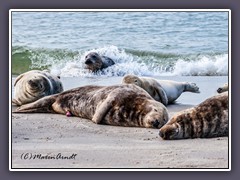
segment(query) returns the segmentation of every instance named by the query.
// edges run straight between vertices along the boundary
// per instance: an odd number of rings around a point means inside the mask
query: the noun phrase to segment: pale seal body
[[[96,72],[103,69],[113,65],[116,63],[110,58],[105,56],[101,56],[97,53],[96,52],[92,52],[88,54],[87,54],[85,58],[85,69],[88,69],[93,72]]]
[[[15,81],[14,86],[14,97],[12,101],[13,103],[17,105],[21,105],[36,101],[37,100],[45,96],[54,94],[59,93],[63,91],[63,87],[59,77],[54,76],[47,72],[48,71],[31,70],[18,76]]]
[[[199,93],[199,87],[197,87],[195,83],[184,82],[180,82],[167,80],[157,80],[153,78],[145,77],[138,77],[134,75],[125,75],[122,81],[123,84],[134,84],[142,88],[148,92],[155,100],[161,102],[165,105],[173,103],[183,92],[187,92]]]
[[[222,93],[228,91],[228,83],[225,83],[223,86],[218,88],[217,91],[218,93]]]
[[[133,126],[138,127],[159,128],[167,122],[168,118],[168,114],[167,110],[164,105],[159,102],[155,101],[149,94],[140,88],[134,85],[116,85],[114,86],[86,86],[77,88],[70,90],[54,95],[42,98],[35,102],[20,107],[14,112],[51,112],[63,114],[70,112],[72,115],[92,120],[95,123],[100,124],[104,124],[120,126]]]
[[[197,106],[183,111],[177,114],[162,127],[159,132],[160,137],[166,140],[178,139],[195,138],[210,138],[215,137],[228,136],[228,122],[229,118],[228,113],[229,112],[228,107],[228,92],[224,92],[224,93],[217,95],[207,99],[201,103]]]

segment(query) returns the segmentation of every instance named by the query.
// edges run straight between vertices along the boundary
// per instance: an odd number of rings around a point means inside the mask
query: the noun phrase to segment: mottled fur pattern
[[[93,72],[96,72],[103,69],[113,65],[116,63],[110,58],[105,56],[101,56],[97,53],[96,52],[92,52],[88,54],[87,54],[85,58],[85,69],[88,69]]]
[[[120,126],[129,126],[153,128],[159,128],[163,126],[168,120],[168,113],[166,107],[149,96],[149,94],[140,88],[134,85],[116,85],[114,86],[86,86],[77,88],[60,93],[56,95],[45,97],[35,102],[20,107],[14,112],[50,112],[64,114],[68,112],[75,116],[92,120],[94,123],[101,124],[106,124]]]
[[[223,86],[218,88],[217,91],[218,93],[222,93],[228,91],[228,83],[225,83]]]
[[[228,91],[223,93],[209,98],[195,107],[183,111],[177,114],[162,127],[159,132],[160,137],[166,140],[178,139],[195,138],[210,138],[215,137],[228,136],[228,107],[229,109],[228,100]]]
[[[182,93],[187,91],[189,92],[198,93],[200,92],[198,87],[197,87],[195,83],[181,82],[172,81],[166,80],[161,80],[157,81],[156,79],[147,77],[140,77],[133,75],[125,75],[122,81],[123,84],[134,84],[142,88],[148,92],[155,100],[160,102],[166,105],[174,103],[174,102]]]
[[[53,75],[46,71],[32,70],[18,76],[15,81],[14,86],[14,97],[12,101],[15,104],[19,106],[25,104],[33,102],[45,96],[54,94],[59,93],[63,91],[63,87],[59,77]]]

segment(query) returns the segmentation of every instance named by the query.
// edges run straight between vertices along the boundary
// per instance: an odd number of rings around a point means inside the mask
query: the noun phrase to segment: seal
[[[46,70],[42,71],[38,70],[32,70],[22,74],[17,77],[14,83],[14,97],[11,102],[19,106],[25,104],[33,102],[45,96],[54,94],[59,93],[63,91],[63,87],[59,77],[57,77],[51,74],[47,71]]]
[[[196,138],[210,138],[215,137],[228,136],[228,111],[229,113],[228,106],[229,108],[228,101],[228,92],[222,93],[207,99],[201,103],[197,106],[180,112],[174,116],[160,129],[159,134],[162,139],[167,140],[179,139]]]
[[[71,115],[92,120],[95,124],[103,124],[119,126],[130,126],[152,128],[159,128],[163,126],[168,120],[168,114],[167,110],[165,106],[159,102],[155,101],[147,92],[140,88],[134,85],[117,85],[113,86],[85,86],[73,89],[54,95],[44,97],[34,102],[29,104],[23,105],[14,111],[18,113],[41,112],[48,112],[64,114],[64,115],[71,114]]]
[[[116,63],[110,58],[105,56],[100,56],[98,53],[94,52],[90,52],[90,53],[86,55],[85,60],[85,69],[88,69],[93,72],[96,72],[103,69],[113,65]]]
[[[228,91],[228,83],[225,83],[223,86],[218,88],[217,91],[218,93],[222,93]]]
[[[166,105],[174,103],[177,98],[184,92],[187,92],[200,93],[199,88],[195,83],[184,82],[180,82],[167,80],[161,80],[157,81],[156,79],[147,77],[140,77],[133,75],[125,75],[122,81],[123,84],[134,84],[142,88],[148,92],[155,100],[160,102]]]

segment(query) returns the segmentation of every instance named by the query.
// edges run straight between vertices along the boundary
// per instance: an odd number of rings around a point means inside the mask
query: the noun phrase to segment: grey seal
[[[16,112],[20,113],[21,112],[48,112],[57,113],[76,116],[83,118],[89,119],[98,124],[105,124],[119,126],[130,126],[152,128],[159,128],[163,126],[168,120],[168,113],[166,107],[161,103],[156,101],[145,91],[137,86],[133,85],[116,85],[114,86],[85,86],[69,90],[58,94],[45,97],[34,102],[29,104],[24,105],[16,109],[15,113]]]
[[[91,71],[92,72],[96,72],[103,69],[113,65],[116,63],[110,58],[105,56],[100,56],[98,53],[94,52],[90,52],[90,53],[86,55],[85,60],[85,69],[87,69]]]
[[[155,100],[161,102],[165,105],[171,104],[172,103],[184,92],[188,92],[199,93],[199,87],[194,83],[184,82],[180,82],[168,80],[157,80],[153,78],[147,77],[139,77],[135,75],[125,75],[122,81],[123,84],[134,84],[142,88],[148,92]]]
[[[182,139],[193,138],[210,138],[215,137],[228,136],[228,132],[229,128],[228,125],[229,115],[228,92],[222,93],[207,99],[201,103],[197,106],[180,112],[175,115],[160,129],[159,134],[164,140]]]
[[[48,71],[32,70],[22,74],[17,77],[14,83],[14,97],[11,102],[19,106],[25,104],[36,101],[37,100],[45,96],[54,94],[59,93],[63,91],[63,87],[59,77],[55,76],[51,74]]]

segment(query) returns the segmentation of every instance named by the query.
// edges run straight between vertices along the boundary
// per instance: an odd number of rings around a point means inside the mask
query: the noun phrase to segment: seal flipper
[[[35,113],[50,112],[54,112],[53,107],[52,109],[52,105],[56,100],[56,96],[54,95],[55,96],[50,96],[44,97],[34,102],[27,104],[21,106],[14,111],[12,112],[17,113],[27,113],[31,112]]]
[[[186,83],[185,87],[184,92],[188,92],[186,91],[196,93],[200,93],[199,88],[196,84],[197,83],[192,83],[186,82]]]
[[[101,124],[100,123],[103,119],[109,110],[112,106],[112,103],[114,99],[113,97],[109,97],[106,99],[97,107],[92,119],[93,122],[97,124]]]
[[[165,106],[168,105],[168,99],[165,91],[161,88],[155,88],[155,89],[161,100],[161,103],[165,105]]]

